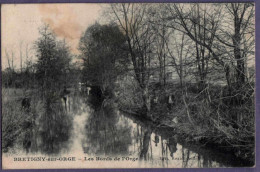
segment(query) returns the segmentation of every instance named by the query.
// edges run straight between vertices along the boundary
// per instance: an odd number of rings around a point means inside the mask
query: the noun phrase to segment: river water
[[[93,107],[85,96],[76,95],[68,98],[67,110],[62,112],[67,114],[60,118],[46,129],[39,129],[39,132],[45,134],[37,134],[31,149],[27,154],[24,150],[14,156],[7,156],[6,161],[11,162],[13,157],[44,157],[48,156],[53,157],[63,157],[64,159],[57,160],[54,162],[43,162],[36,165],[32,162],[26,162],[27,167],[38,168],[96,168],[191,168],[214,167],[230,167],[243,166],[243,162],[238,160],[233,156],[225,153],[221,153],[213,148],[206,148],[202,145],[192,145],[178,140],[178,136],[173,131],[157,128],[143,121],[134,118],[121,112],[114,107],[112,103],[106,102],[98,107]],[[74,157],[74,162],[65,160],[66,157]],[[22,166],[16,163],[12,167],[17,168]],[[45,121],[41,120],[37,125],[41,125]],[[48,139],[50,135],[57,140]],[[63,124],[68,122],[68,126]]]

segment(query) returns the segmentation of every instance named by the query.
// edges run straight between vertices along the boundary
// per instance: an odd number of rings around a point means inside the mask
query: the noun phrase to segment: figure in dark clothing
[[[31,99],[28,97],[24,97],[22,100],[21,105],[23,110],[24,109],[25,111],[29,111],[30,107],[30,105]]]

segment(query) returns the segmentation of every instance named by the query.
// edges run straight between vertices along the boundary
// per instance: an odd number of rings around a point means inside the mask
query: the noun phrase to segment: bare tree
[[[222,35],[226,35],[225,38],[221,38],[226,42],[229,42],[225,44],[225,45],[233,49],[233,57],[235,62],[236,78],[237,86],[241,87],[246,81],[246,68],[245,63],[246,65],[247,56],[253,53],[254,43],[254,28],[253,30],[254,24],[253,20],[254,16],[254,5],[250,3],[232,3],[230,4],[226,4],[225,6],[227,11],[230,16],[230,23],[234,26],[229,30],[230,29],[221,30],[222,34]]]
[[[20,47],[20,70],[22,74],[23,68],[23,60],[22,49],[23,41],[20,41],[19,47],[20,45],[19,49]]]
[[[10,60],[11,60],[8,52],[6,48],[5,50],[5,54],[8,62],[8,65],[9,69],[12,69],[11,63]]]
[[[236,62],[235,69],[236,67],[236,82],[238,86],[245,82],[245,76],[244,57],[242,57],[241,52],[245,55],[250,52],[251,54],[252,42],[252,31],[247,31],[251,28],[249,24],[253,17],[252,5],[248,4],[230,4],[225,6],[223,5],[211,5],[211,14],[208,13],[208,7],[202,8],[200,4],[190,6],[173,4],[166,7],[172,13],[172,16],[167,18],[173,22],[169,27],[179,30],[189,36],[196,44],[197,57],[199,70],[203,80],[207,64],[205,60],[206,56],[212,58],[225,70],[227,83],[231,89],[231,73],[232,59],[229,58],[233,56]],[[228,17],[223,11],[227,8],[230,13]],[[233,20],[222,22],[224,18],[229,18]],[[224,26],[232,24],[233,21],[233,27],[224,28]],[[233,55],[229,50],[233,48]],[[245,42],[241,42],[243,37]],[[243,44],[245,49],[241,49]],[[205,55],[206,50],[208,55]],[[229,5],[231,6],[229,10]]]
[[[150,100],[149,96],[148,89],[150,74],[150,68],[152,56],[152,45],[154,42],[154,35],[151,31],[152,28],[151,23],[148,22],[147,13],[148,8],[149,10],[149,4],[111,4],[111,9],[115,17],[117,22],[125,35],[127,39],[128,49],[129,53],[135,73],[135,77],[139,85],[142,90],[143,104],[144,102],[143,111],[149,111],[150,107]]]
[[[159,83],[164,86],[166,85],[166,78],[167,58],[167,46],[166,46],[169,41],[169,37],[171,34],[170,29],[166,27],[167,21],[166,19],[165,21],[165,9],[164,9],[162,4],[152,5],[151,6],[148,11],[149,19],[149,23],[152,23],[152,28],[155,35],[155,53],[157,57],[158,58],[153,60],[159,63]],[[155,69],[157,69],[156,65],[155,67],[154,65]]]

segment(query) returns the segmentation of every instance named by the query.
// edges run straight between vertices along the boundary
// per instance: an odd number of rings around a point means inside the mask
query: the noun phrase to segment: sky
[[[25,58],[26,46],[28,45],[29,52],[29,56],[33,57],[33,46],[35,42],[39,37],[38,29],[45,23],[49,24],[52,29],[59,39],[65,38],[66,41],[70,46],[73,53],[78,54],[78,49],[77,51],[80,35],[85,31],[87,27],[93,24],[102,17],[102,6],[98,4],[87,4],[6,4],[2,5],[1,14],[1,31],[2,41],[1,45],[2,51],[1,58],[2,56],[2,69],[8,67],[6,51],[11,58],[12,50],[14,54],[14,66],[19,69],[20,65],[20,48],[24,59]]]
[[[52,29],[59,39],[65,38],[67,43],[70,45],[71,49],[74,54],[78,54],[78,45],[81,34],[87,29],[87,27],[95,23],[95,21],[102,21],[102,13],[104,4],[78,3],[72,3],[68,4],[64,3],[65,4],[5,4],[1,6],[1,29],[2,43],[1,48],[2,67],[3,71],[6,67],[8,67],[6,51],[11,57],[13,51],[14,57],[14,65],[16,69],[20,69],[20,48],[22,53],[23,59],[25,59],[26,46],[28,45],[29,51],[29,57],[35,58],[33,46],[35,42],[39,36],[38,29],[45,23],[49,24]],[[254,64],[254,59],[249,62]]]

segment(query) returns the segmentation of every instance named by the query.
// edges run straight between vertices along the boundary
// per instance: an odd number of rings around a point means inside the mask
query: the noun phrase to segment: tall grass
[[[21,105],[21,101],[24,96],[24,94],[23,90],[19,89],[7,89],[3,88],[2,91],[2,148],[3,152],[7,152],[9,148],[13,147],[15,144],[21,146],[25,142],[24,139],[29,135],[26,133],[30,132],[33,119],[33,113],[24,110]],[[32,110],[34,110],[33,107],[32,105]]]
[[[186,88],[182,88],[178,86],[168,86],[163,89],[159,88],[155,90],[151,90],[151,97],[155,95],[159,97],[158,103],[152,104],[151,111],[151,116],[154,121],[160,125],[165,125],[174,127],[178,133],[184,137],[187,141],[216,144],[225,149],[234,151],[237,156],[254,161],[254,135],[255,131],[254,120],[254,96],[252,88],[247,86],[231,94],[232,96],[226,96],[227,88],[219,85],[212,85],[208,86],[207,90],[203,92],[199,90],[195,84],[187,84]],[[130,83],[127,83],[117,89],[118,91],[127,90],[121,94],[124,94],[128,96],[117,96],[118,101],[122,109],[138,109],[139,105],[137,100],[140,100],[138,93],[134,94],[135,90],[127,87]],[[169,94],[174,95],[172,107],[168,109],[167,98]],[[129,89],[124,89],[125,86]],[[177,124],[175,119],[178,119]]]
[[[3,89],[2,96],[3,101],[2,104],[2,148],[3,152],[10,152],[11,149],[13,151],[24,150],[27,152],[35,152],[39,151],[47,153],[54,153],[60,150],[61,144],[69,139],[70,130],[72,127],[72,116],[65,110],[61,100],[57,94],[47,95],[46,97],[42,98],[36,90],[26,90],[28,91],[13,89]],[[25,94],[31,99],[30,108],[28,109],[24,109],[21,104],[23,97],[24,99]]]

